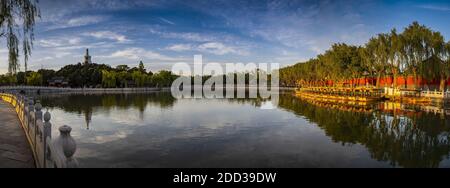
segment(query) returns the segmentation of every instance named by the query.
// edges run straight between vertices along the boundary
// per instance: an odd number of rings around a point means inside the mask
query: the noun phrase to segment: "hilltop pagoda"
[[[83,62],[84,65],[89,64],[91,64],[92,63],[91,58],[91,56],[89,54],[89,49],[86,49],[86,53],[84,57],[84,64]]]

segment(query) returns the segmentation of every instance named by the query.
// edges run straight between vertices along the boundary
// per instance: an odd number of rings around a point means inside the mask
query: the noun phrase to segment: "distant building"
[[[69,85],[67,81],[63,78],[65,77],[53,77],[52,79],[48,80],[48,82],[49,86],[54,87],[67,87]]]
[[[89,54],[89,49],[86,49],[86,53],[84,57],[84,64],[91,64],[92,63],[91,58],[91,56]]]

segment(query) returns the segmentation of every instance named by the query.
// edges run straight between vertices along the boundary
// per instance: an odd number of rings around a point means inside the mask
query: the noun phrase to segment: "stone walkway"
[[[35,168],[34,162],[30,148],[27,139],[16,114],[12,106],[5,102],[0,99],[0,168]]]

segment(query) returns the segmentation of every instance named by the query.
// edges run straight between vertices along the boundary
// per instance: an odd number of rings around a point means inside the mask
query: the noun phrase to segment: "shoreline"
[[[106,93],[104,94],[113,93],[111,94],[118,93],[135,93],[158,92],[166,92],[171,91],[171,87],[164,87],[160,88],[154,87],[130,88],[67,88],[51,87],[29,86],[0,86],[0,92],[19,92],[23,91],[29,94],[32,93],[100,93],[98,94]],[[256,89],[259,87],[247,86],[235,86],[234,90],[235,89]],[[283,90],[295,91],[296,88],[290,87],[277,87],[274,89]],[[193,86],[192,89],[199,89],[203,87]],[[271,90],[273,89],[275,88],[271,88]]]
[[[7,87],[0,87],[0,92],[19,92],[23,91],[28,94],[59,93],[68,93],[72,94],[81,93],[79,94],[88,93],[100,94],[113,93],[138,93],[153,92],[166,91],[170,91],[170,88],[164,87],[166,88],[158,88],[154,87],[144,88],[69,88],[47,87],[24,86],[9,86]]]

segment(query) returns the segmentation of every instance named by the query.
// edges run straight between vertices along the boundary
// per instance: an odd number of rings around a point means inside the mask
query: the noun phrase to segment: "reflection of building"
[[[89,49],[86,49],[86,53],[84,57],[84,64],[91,64],[92,63],[91,58],[91,56],[89,54]]]
[[[86,129],[89,130],[89,126],[92,118],[92,111],[85,111],[85,112],[84,116],[85,114]]]

